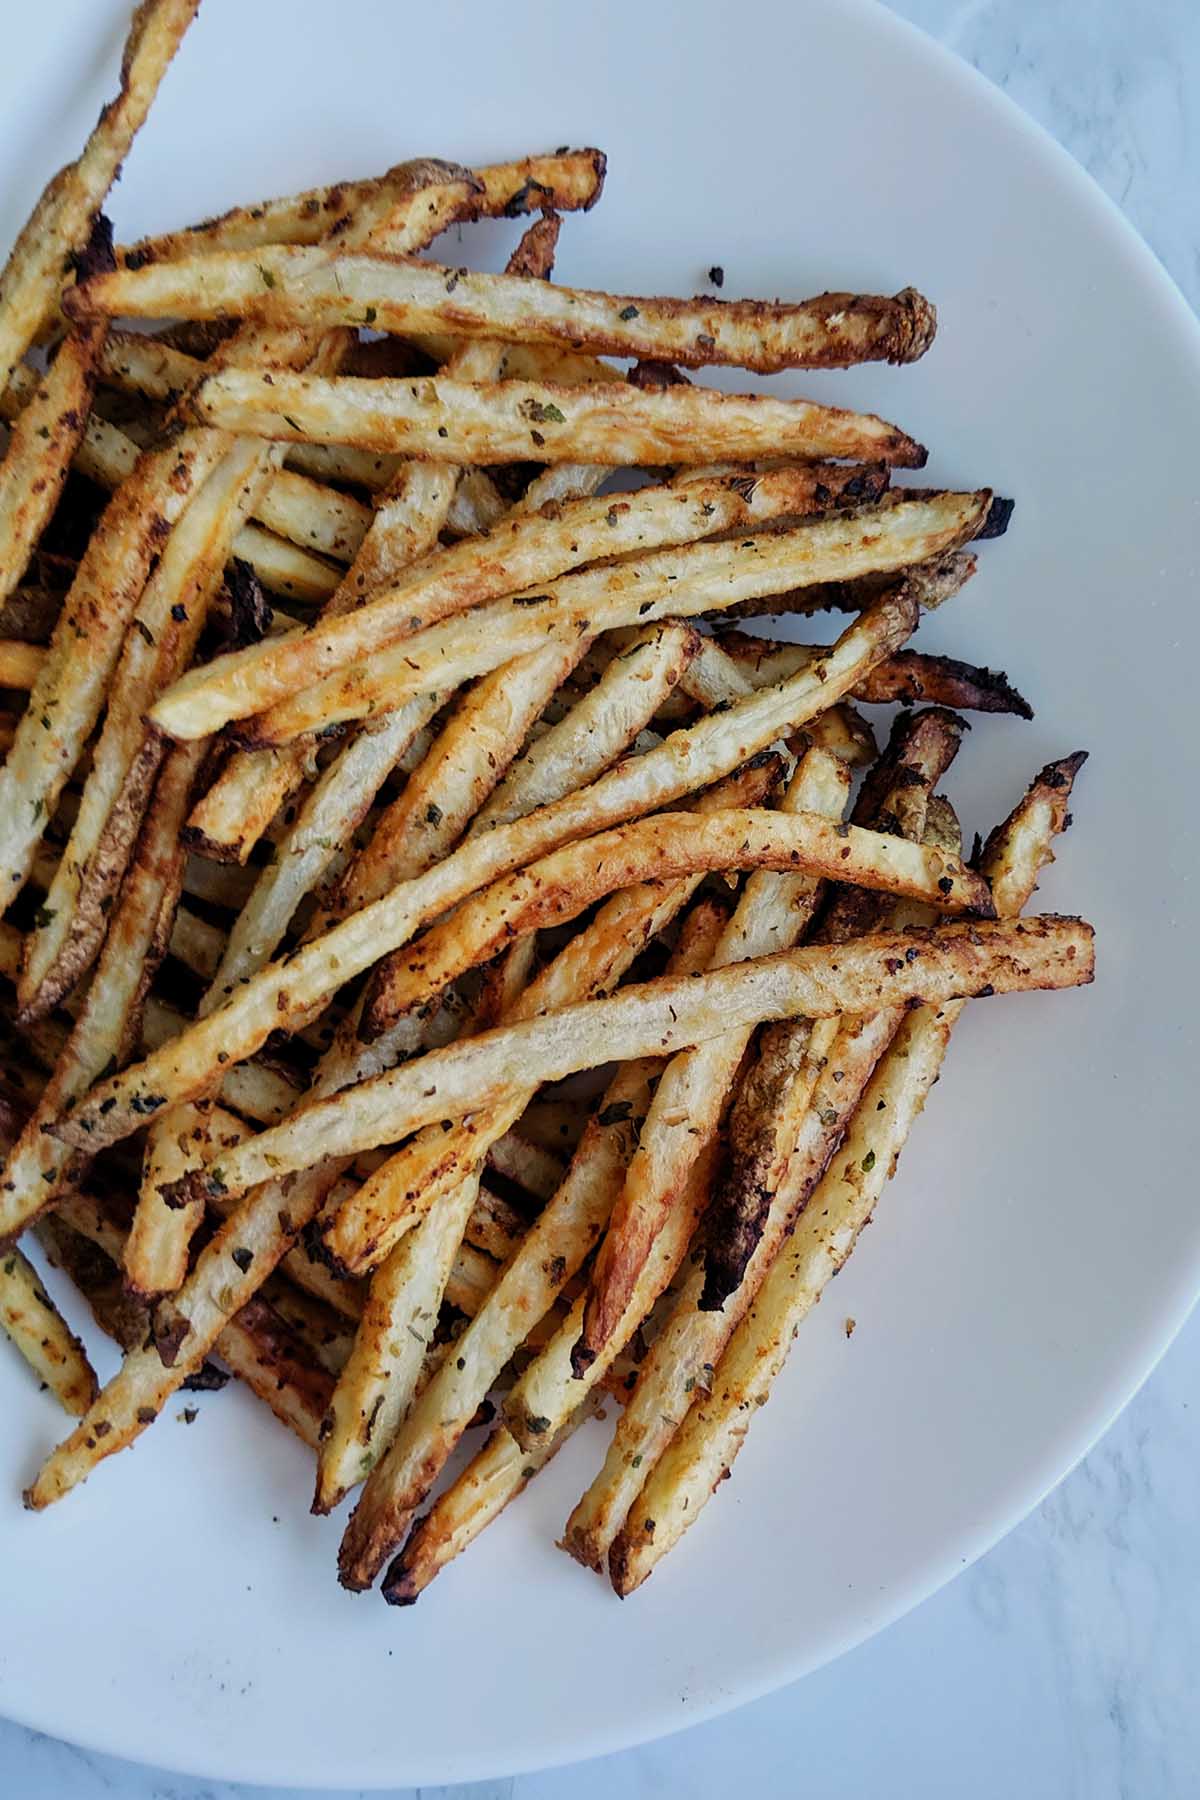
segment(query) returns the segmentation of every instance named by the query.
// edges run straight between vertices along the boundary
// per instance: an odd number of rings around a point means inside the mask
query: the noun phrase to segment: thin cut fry
[[[650,488],[631,495],[578,501],[564,506],[557,518],[516,513],[481,544],[467,542],[425,559],[347,617],[328,617],[314,630],[250,648],[203,674],[197,671],[161,702],[155,717],[170,734],[210,730],[264,708],[393,643],[454,614],[555,579],[586,562],[688,543],[712,529],[773,521],[790,512],[812,512],[818,489],[855,493],[872,486],[871,471],[826,469],[782,471],[748,485],[743,477],[719,477],[669,488]]]
[[[648,628],[614,659],[594,687],[579,700],[562,720],[530,745],[493,792],[471,827],[472,835],[523,816],[596,778],[631,744],[679,682],[702,640],[689,625],[669,623]]]
[[[8,447],[0,464],[0,602],[8,597],[24,574],[31,554],[56,505],[71,462],[82,435],[90,407],[100,335],[95,329],[67,338],[10,431]],[[4,314],[0,308],[0,331]]]
[[[83,1346],[62,1317],[33,1266],[19,1250],[12,1248],[0,1254],[0,1326],[41,1382],[54,1393],[66,1411],[77,1416],[85,1414],[98,1392],[97,1380]]]
[[[128,623],[142,594],[150,567],[195,488],[219,461],[219,443],[214,434],[193,434],[189,441],[147,454],[108,506],[78,568],[9,756],[0,771],[0,905],[8,906],[27,878],[38,842],[100,713]],[[162,504],[149,508],[152,495]]]
[[[614,1060],[691,1047],[723,1032],[781,1017],[822,1017],[920,1001],[936,1005],[953,996],[1079,986],[1092,979],[1092,931],[1080,920],[1050,915],[1018,923],[985,920],[878,934],[841,946],[811,946],[723,969],[683,982],[666,978],[623,989],[620,994],[493,1030],[438,1050],[332,1098],[313,1101],[289,1120],[256,1137],[189,1182],[188,1193],[242,1192],[254,1183],[312,1166],[320,1157],[354,1155],[438,1120],[497,1103],[513,1092]],[[54,1127],[68,1141],[90,1141],[80,1113]],[[135,1089],[144,1112],[156,1110],[157,1095]]]
[[[441,1126],[427,1128],[381,1166],[337,1213],[326,1230],[326,1252],[342,1267],[358,1270],[380,1259],[438,1197],[476,1168],[484,1154],[517,1120],[536,1090],[517,1087],[498,1108],[479,1110],[447,1132]],[[648,941],[662,931],[689,901],[700,881],[693,875],[680,881],[630,888],[616,895],[519,996],[508,1022],[550,1012],[612,990]],[[768,753],[700,798],[696,811],[708,812],[733,799],[763,799],[776,786],[780,760]],[[697,938],[704,942],[702,909],[694,910],[675,956],[689,956]]]
[[[414,1404],[388,1452],[372,1473],[349,1522],[339,1553],[339,1576],[345,1587],[368,1588],[389,1555],[395,1550],[504,1364],[554,1304],[598,1238],[621,1183],[649,1103],[651,1083],[660,1065],[653,1060],[625,1065],[613,1078],[602,1104],[589,1123],[562,1184],[502,1273],[449,1358]],[[708,965],[724,916],[704,902],[690,916],[672,967],[683,976]]]
[[[165,71],[197,9],[199,0],[144,0],[135,13],[124,48],[119,95],[105,107],[79,158],[50,180],[16,242],[0,277],[0,391],[6,386],[15,367],[55,308],[66,262],[86,244],[94,220],[146,116]]]
[[[529,460],[628,464],[701,463],[724,457],[747,461],[763,455],[821,458],[880,459],[896,467],[923,468],[928,452],[902,430],[877,416],[759,395],[733,395],[692,386],[650,391],[612,384],[585,387],[538,381],[464,382],[442,376],[398,379],[326,378],[282,372],[269,382],[250,370],[231,369],[205,377],[186,405],[197,422],[277,440],[331,442],[425,459],[492,464]]]
[[[235,209],[184,230],[144,239],[118,252],[119,262],[131,268],[206,252],[250,249],[261,245],[319,243],[347,212],[373,196],[380,186],[379,178],[339,183]],[[473,172],[475,186],[470,209],[474,215],[516,217],[529,212],[589,210],[601,195],[606,161],[599,150],[574,150],[481,168]]]
[[[150,1303],[178,1290],[187,1274],[189,1245],[204,1216],[203,1203],[191,1202],[181,1207],[167,1207],[159,1189],[203,1164],[209,1151],[209,1107],[190,1103],[170,1110],[152,1123],[146,1146],[142,1183],[125,1251],[124,1266],[128,1287],[138,1297]]]
[[[76,1024],[39,1103],[9,1155],[0,1182],[0,1244],[11,1242],[27,1224],[49,1205],[72,1177],[72,1160],[45,1127],[114,1060],[121,1061],[136,1040],[138,1008],[164,946],[183,861],[177,837],[200,752],[196,746],[184,752],[173,752],[163,766],[136,856],[115,911],[103,954]]]
[[[927,900],[949,912],[991,913],[987,884],[947,852],[851,826],[838,826],[812,812],[786,818],[774,813],[740,809],[698,819],[692,814],[659,814],[564,848],[481,891],[446,921],[388,959],[374,981],[362,1025],[366,1037],[379,1033],[458,976],[496,952],[510,937],[571,920],[602,895],[643,882],[676,878],[702,870],[755,868],[788,870]]]
[[[364,317],[387,334],[437,331],[586,350],[593,354],[663,360],[688,368],[722,363],[767,374],[790,368],[834,368],[875,360],[910,363],[925,353],[936,331],[933,307],[911,288],[892,298],[834,292],[797,303],[646,298],[567,288],[548,288],[516,276],[497,276],[364,252],[343,254],[331,263],[322,248],[278,245],[252,250],[219,251],[95,276],[71,293],[69,311],[76,320],[107,316],[217,318],[236,316],[279,325],[324,328],[361,323]]]
[[[205,1092],[216,1070],[251,1056],[273,1029],[305,1023],[335,990],[410,937],[415,930],[484,883],[570,839],[651,811],[709,784],[839,698],[865,670],[904,641],[915,624],[915,607],[902,588],[875,603],[832,647],[820,681],[811,670],[672,735],[662,747],[618,766],[591,786],[519,821],[470,840],[416,883],[405,884],[302,949],[285,965],[270,965],[213,1014],[114,1083],[99,1086],[60,1128],[68,1140],[100,1146],[123,1137],[138,1126],[143,1095],[162,1096],[165,1103]]]

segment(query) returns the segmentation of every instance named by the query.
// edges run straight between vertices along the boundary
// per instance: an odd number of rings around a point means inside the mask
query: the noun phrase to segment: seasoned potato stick
[[[290,196],[229,210],[218,217],[180,231],[143,239],[117,253],[119,261],[130,268],[187,257],[196,253],[248,249],[262,245],[319,243],[348,211],[375,195],[381,184],[379,178],[336,183]],[[532,211],[588,211],[602,193],[606,160],[600,151],[587,148],[476,169],[470,207],[472,215],[516,217]]]
[[[12,1248],[0,1254],[0,1326],[40,1381],[54,1394],[67,1412],[78,1416],[85,1413],[96,1397],[99,1386],[83,1345],[62,1317],[33,1266],[19,1250]]]
[[[132,867],[122,889],[102,955],[75,1026],[38,1105],[9,1154],[0,1183],[0,1244],[13,1241],[22,1228],[53,1202],[72,1177],[72,1159],[46,1128],[58,1113],[83,1093],[111,1061],[124,1058],[135,1041],[141,1000],[163,950],[181,874],[182,857],[178,836],[200,750],[175,751],[164,764]]]
[[[339,1554],[339,1577],[348,1588],[367,1588],[397,1546],[506,1361],[552,1307],[597,1240],[624,1177],[660,1064],[653,1060],[626,1064],[614,1077],[597,1112],[589,1122],[564,1181],[505,1268],[449,1358],[411,1408],[391,1448],[372,1473],[347,1528]],[[690,914],[672,965],[675,973],[685,976],[708,965],[724,916],[704,902]]]
[[[619,994],[499,1028],[438,1050],[343,1093],[307,1104],[290,1120],[261,1134],[188,1183],[188,1193],[240,1192],[260,1181],[312,1166],[320,1156],[356,1155],[442,1118],[460,1117],[526,1088],[614,1060],[688,1048],[740,1027],[786,1017],[823,1017],[921,1001],[935,1006],[952,997],[1083,985],[1093,977],[1092,929],[1079,920],[1050,915],[1021,922],[987,921],[880,933],[840,946],[811,946],[711,972],[686,982],[665,978],[626,988]],[[92,1141],[79,1112],[54,1127],[67,1141]],[[144,1112],[155,1110],[155,1095],[134,1088]]]
[[[529,460],[627,464],[702,463],[723,456],[743,461],[770,454],[806,458],[878,459],[899,467],[923,468],[928,452],[900,429],[881,418],[799,400],[778,400],[760,395],[735,395],[690,386],[651,391],[612,384],[577,386],[538,381],[465,382],[442,376],[392,379],[328,378],[282,373],[269,382],[248,370],[231,369],[206,377],[185,404],[196,421],[275,440],[333,442],[424,459],[491,464]]]
[[[561,721],[532,743],[499,784],[471,827],[472,835],[523,816],[596,778],[629,747],[675,688],[702,641],[692,627],[671,622],[646,629],[610,663],[594,687],[579,700]]]
[[[203,1203],[190,1202],[181,1207],[168,1207],[159,1190],[204,1163],[211,1151],[209,1135],[209,1108],[202,1104],[186,1103],[170,1110],[151,1123],[146,1147],[142,1183],[125,1249],[124,1270],[131,1293],[150,1303],[178,1290],[187,1274],[189,1245],[204,1216]]]
[[[438,1197],[477,1167],[482,1156],[517,1119],[535,1090],[516,1089],[499,1108],[479,1110],[450,1130],[429,1127],[387,1160],[336,1214],[326,1232],[326,1249],[332,1258],[345,1268],[360,1269],[380,1259]],[[686,906],[700,881],[695,875],[681,881],[635,887],[615,895],[521,994],[513,1008],[511,1019],[530,1018],[613,989],[641,951]],[[768,753],[701,798],[696,810],[707,813],[732,798],[763,798],[777,783],[779,760]],[[709,916],[695,908],[676,955],[689,956],[697,939],[706,943],[701,921]]]
[[[0,602],[9,596],[24,574],[32,552],[57,503],[89,413],[100,334],[95,328],[65,340],[48,370],[35,385],[32,397],[15,420],[0,468]]]
[[[26,1013],[47,1013],[91,966],[107,928],[107,913],[131,852],[163,752],[162,737],[147,730],[143,717],[159,691],[190,662],[234,539],[266,477],[270,461],[254,446],[236,446],[204,483],[168,538],[161,558],[137,606],[109,687],[105,720],[84,785],[79,811],[38,923],[28,943],[18,996]]]
[[[148,453],[108,506],[78,568],[8,757],[0,771],[0,904],[10,905],[29,873],[38,842],[99,716],[129,621],[139,601],[154,558],[161,552],[164,536],[183,511],[195,486],[204,480],[219,460],[219,442],[213,434],[193,435],[186,442]],[[163,502],[157,510],[147,507],[151,495]]]
[[[142,1115],[131,1103],[147,1094],[169,1101],[205,1092],[216,1069],[246,1059],[285,1019],[302,1024],[340,986],[411,936],[418,927],[488,881],[562,843],[661,806],[710,784],[788,731],[796,729],[833,702],[877,660],[901,644],[914,627],[915,607],[902,588],[875,603],[832,647],[819,681],[811,670],[674,734],[659,748],[619,765],[591,786],[533,814],[469,841],[415,883],[405,884],[299,951],[286,965],[270,965],[222,1007],[117,1082],[100,1086],[60,1128],[69,1141],[84,1141],[98,1148],[135,1130]]]
[[[0,278],[0,391],[5,387],[16,365],[53,312],[68,260],[84,248],[96,216],[146,116],[168,66],[197,9],[199,0],[143,0],[135,13],[123,51],[120,93],[104,109],[79,158],[51,179],[15,243]]]
[[[856,579],[818,583],[769,596],[756,597],[727,609],[721,615],[723,622],[767,614],[813,613],[823,611],[856,612],[871,604],[879,595],[882,577],[868,575]],[[969,551],[957,550],[933,558],[910,574],[914,594],[923,610],[934,610],[960,591],[977,571],[977,557]],[[897,490],[906,496],[914,490]]]
[[[770,522],[790,512],[812,512],[818,491],[860,488],[870,471],[844,470],[842,484],[830,469],[781,471],[750,484],[742,477],[725,477],[566,504],[555,518],[516,513],[481,544],[466,542],[425,559],[348,616],[329,616],[309,632],[254,646],[182,681],[157,709],[157,722],[171,734],[208,730],[266,707],[377,651],[457,613],[552,580],[583,563],[685,544],[718,527]]]

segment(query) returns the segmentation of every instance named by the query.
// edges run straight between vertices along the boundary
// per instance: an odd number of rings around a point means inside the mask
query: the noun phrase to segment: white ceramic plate
[[[411,1612],[340,1593],[332,1574],[339,1524],[308,1519],[309,1460],[234,1390],[204,1402],[190,1430],[170,1417],[51,1514],[25,1517],[16,1496],[63,1422],[8,1355],[0,1359],[6,1503],[0,1508],[0,1710],[90,1746],[217,1777],[354,1786],[461,1780],[591,1755],[688,1724],[804,1673],[895,1618],[985,1549],[1065,1473],[1144,1377],[1190,1307],[1200,1271],[1200,1226],[1192,1168],[1197,960],[1187,925],[1195,906],[1196,430],[1200,414],[1200,333],[1178,294],[1112,208],[1053,144],[964,66],[869,4],[610,4],[596,11],[535,0],[398,8],[384,0],[206,0],[112,206],[122,236],[423,152],[485,160],[568,142],[604,145],[612,171],[602,205],[563,228],[560,277],[651,291],[696,291],[720,261],[730,295],[918,285],[939,303],[942,333],[924,362],[794,384],[896,417],[931,446],[934,480],[992,483],[1018,500],[1013,528],[964,597],[922,629],[922,643],[1006,668],[1037,706],[1037,723],[981,720],[948,784],[969,826],[987,828],[1048,756],[1089,747],[1071,834],[1041,899],[1091,916],[1100,931],[1100,981],[1089,993],[1008,999],[969,1011],[932,1104],[860,1251],[810,1323],[727,1488],[645,1590],[624,1606],[552,1546],[600,1451],[590,1430]],[[64,0],[9,13],[0,83],[0,158],[8,174],[0,232],[7,240],[49,170],[73,151],[110,84],[126,0]]]

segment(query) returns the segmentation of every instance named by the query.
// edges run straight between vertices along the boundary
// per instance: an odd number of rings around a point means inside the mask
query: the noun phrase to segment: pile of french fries
[[[0,278],[0,404],[9,434],[0,473],[0,867],[6,916],[0,924],[0,1324],[76,1423],[27,1486],[28,1507],[50,1506],[153,1423],[176,1390],[237,1377],[316,1454],[315,1511],[354,1499],[338,1557],[342,1584],[411,1603],[602,1406],[617,1416],[603,1465],[565,1523],[564,1547],[630,1594],[698,1516],[728,1470],[802,1323],[871,1217],[970,997],[1089,982],[1093,934],[1078,918],[1022,915],[1067,815],[1081,754],[1051,764],[970,857],[942,782],[973,713],[1030,714],[1004,676],[907,647],[922,612],[953,598],[1012,509],[989,493],[899,485],[926,451],[887,420],[801,400],[707,388],[683,372],[723,364],[758,373],[920,358],[935,332],[927,300],[830,293],[801,303],[624,297],[553,284],[560,221],[600,199],[604,156],[570,149],[477,170],[427,159],[116,249],[101,207],[198,0],[143,0],[130,29],[120,89],[82,151],[47,187]],[[503,274],[475,274],[437,257],[447,229],[482,217],[530,220]],[[104,1389],[47,1287],[64,1270],[124,1357]],[[745,632],[747,618],[843,615],[833,641],[777,641]],[[902,702],[882,751],[862,709]],[[491,1428],[448,1486],[446,1464],[480,1420]]]

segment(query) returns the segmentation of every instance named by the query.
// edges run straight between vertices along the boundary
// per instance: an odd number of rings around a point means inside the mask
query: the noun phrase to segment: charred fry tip
[[[1014,499],[994,494],[982,525],[975,535],[975,541],[998,538],[1006,534],[1016,504]]]
[[[902,290],[894,296],[896,305],[903,310],[903,326],[900,343],[888,360],[896,364],[913,362],[921,358],[931,346],[937,331],[937,315],[935,306],[917,290],[910,287]]]

